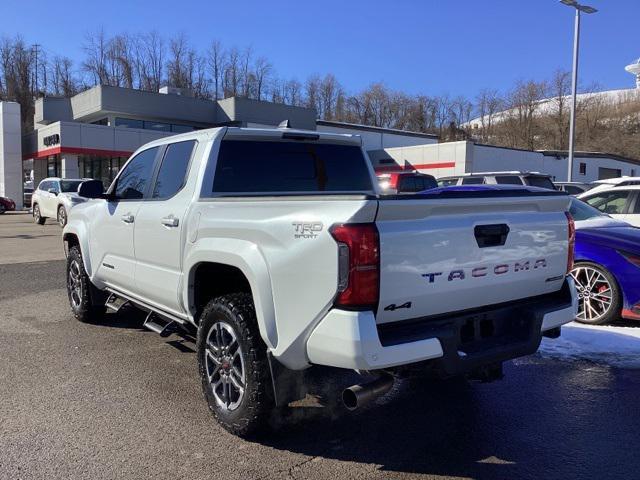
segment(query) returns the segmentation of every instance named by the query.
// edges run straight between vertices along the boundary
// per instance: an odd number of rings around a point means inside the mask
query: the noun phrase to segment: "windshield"
[[[575,221],[582,221],[594,218],[609,217],[598,210],[594,208],[582,201],[577,199],[572,199],[570,207],[570,213]]]
[[[81,180],[62,180],[60,181],[61,191],[64,192],[77,192],[78,187],[79,187],[82,182]]]

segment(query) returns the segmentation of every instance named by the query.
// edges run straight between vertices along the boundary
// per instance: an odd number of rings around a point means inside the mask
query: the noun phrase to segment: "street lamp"
[[[575,119],[577,99],[578,58],[580,27],[580,17],[581,13],[591,14],[597,12],[597,9],[586,5],[581,5],[575,0],[560,0],[560,2],[568,6],[575,8],[575,21],[574,40],[573,63],[572,86],[572,98],[570,124],[568,162],[568,174],[567,181],[572,181],[572,175],[574,151],[575,129]]]

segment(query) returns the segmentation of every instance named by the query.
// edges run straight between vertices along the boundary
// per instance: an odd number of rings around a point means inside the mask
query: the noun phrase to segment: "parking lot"
[[[0,218],[0,478],[15,479],[70,478],[207,478],[242,479],[277,478],[459,478],[498,479],[635,478],[640,468],[640,373],[633,361],[635,347],[640,353],[640,338],[623,332],[637,330],[632,323],[619,330],[588,331],[589,335],[623,336],[627,362],[618,361],[617,341],[608,341],[598,355],[573,349],[583,336],[572,334],[555,346],[545,339],[542,353],[507,364],[503,381],[485,384],[403,381],[377,403],[353,415],[329,402],[308,401],[290,409],[280,418],[274,431],[253,442],[245,441],[228,434],[214,422],[203,399],[191,339],[175,335],[165,339],[141,328],[143,316],[132,309],[108,316],[104,323],[93,325],[77,323],[70,314],[64,283],[64,258],[58,225],[35,226],[27,214],[8,214]],[[337,386],[323,388],[325,396],[337,395]]]

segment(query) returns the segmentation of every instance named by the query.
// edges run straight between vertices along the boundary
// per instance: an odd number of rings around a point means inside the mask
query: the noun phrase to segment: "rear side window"
[[[151,180],[155,159],[160,147],[155,147],[142,151],[132,159],[123,169],[117,179],[114,193],[120,199],[142,199]]]
[[[167,148],[154,187],[152,198],[161,199],[166,199],[175,195],[183,186],[194,147],[196,142],[194,141],[186,141],[170,144]]]
[[[462,179],[462,184],[464,185],[479,184],[483,184],[484,182],[484,178],[482,177],[466,177]]]
[[[555,187],[550,179],[551,178],[540,176],[530,176],[526,177],[526,181],[527,185],[537,187],[548,189],[555,190]]]
[[[443,180],[438,180],[437,185],[443,187],[453,186],[457,185],[458,181],[458,179],[441,179]]]
[[[401,176],[397,189],[400,192],[414,192],[418,191],[416,183],[417,179],[413,176]]]
[[[219,153],[213,187],[213,193],[271,193],[322,192],[364,192],[372,190],[371,177],[361,150],[358,146],[293,142],[241,141],[226,140],[222,142]]]
[[[513,175],[503,175],[499,176],[496,176],[495,179],[497,184],[502,184],[521,185],[523,184],[520,178],[520,177]]]

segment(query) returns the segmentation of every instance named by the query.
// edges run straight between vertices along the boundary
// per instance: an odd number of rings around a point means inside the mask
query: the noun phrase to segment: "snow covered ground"
[[[587,360],[622,368],[640,368],[640,323],[637,328],[617,326],[588,326],[573,322],[563,327],[561,337],[557,339],[550,339],[544,338],[539,350],[540,355],[546,358],[552,358],[570,360]]]

